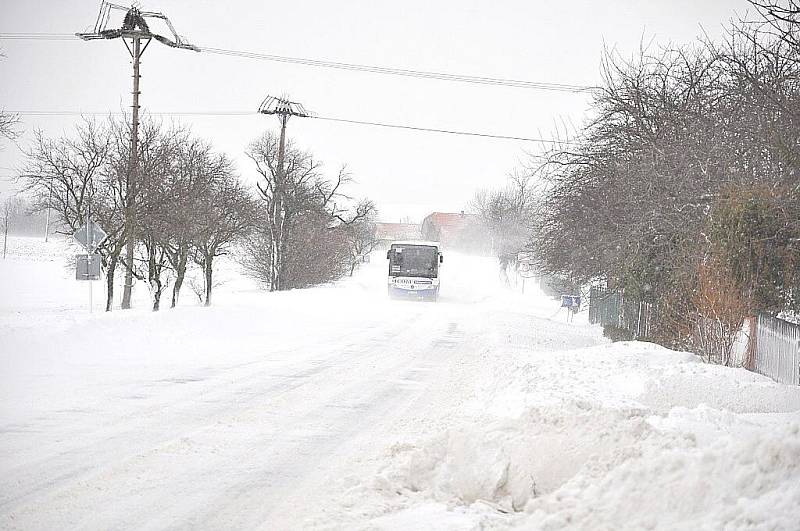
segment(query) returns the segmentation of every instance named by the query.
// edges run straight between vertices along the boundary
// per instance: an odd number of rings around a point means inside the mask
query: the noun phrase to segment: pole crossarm
[[[198,52],[200,48],[185,41],[176,31],[170,20],[164,14],[156,12],[144,12],[135,7],[125,8],[121,6],[103,1],[93,32],[75,33],[80,39],[87,40],[124,38],[137,39],[154,39],[169,47],[192,50]],[[171,34],[171,38],[152,32],[147,22],[147,18],[163,20]],[[111,11],[115,9],[126,11],[122,26],[118,28],[108,28]]]
[[[301,103],[289,101],[286,97],[276,97],[268,95],[262,102],[258,109],[258,113],[269,115],[293,116],[304,117],[313,117],[313,113],[307,111]]]

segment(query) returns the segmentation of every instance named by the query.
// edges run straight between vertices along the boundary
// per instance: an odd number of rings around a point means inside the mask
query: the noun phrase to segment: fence
[[[624,298],[620,292],[612,292],[599,288],[591,288],[589,306],[589,321],[594,324],[600,324],[605,327],[610,326],[626,330],[630,333],[633,339],[648,337],[651,324],[651,304],[644,302]]]
[[[758,316],[756,329],[754,350],[753,370],[782,383],[800,385],[800,326],[781,319],[775,318],[763,314]]]
[[[800,325],[762,314],[755,318],[754,326],[749,332],[741,331],[730,352],[720,353],[712,358],[716,361],[737,366],[746,365],[749,369],[785,384],[800,385]],[[649,337],[652,323],[652,304],[625,298],[620,292],[612,292],[599,288],[591,288],[589,303],[589,323],[625,330],[627,334],[617,335],[618,338],[627,338],[640,339]]]

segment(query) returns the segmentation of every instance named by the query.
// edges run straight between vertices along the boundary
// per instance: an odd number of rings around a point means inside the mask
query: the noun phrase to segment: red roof
[[[422,236],[426,239],[439,241],[447,249],[458,249],[469,252],[486,253],[491,250],[491,239],[480,216],[474,214],[460,213],[433,212],[424,218],[422,225]]]
[[[435,212],[430,214],[424,219],[423,224],[431,223],[441,229],[444,229],[450,231],[457,231],[463,229],[476,216],[463,213],[453,213]]]

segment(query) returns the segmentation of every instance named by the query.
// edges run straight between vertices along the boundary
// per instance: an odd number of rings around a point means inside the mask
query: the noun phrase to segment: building
[[[421,226],[421,237],[426,240],[439,241],[444,249],[449,249],[476,254],[487,255],[491,254],[492,247],[490,234],[479,216],[472,214],[467,214],[463,212],[457,213],[434,212],[425,217]]]
[[[376,237],[378,244],[375,248],[387,250],[392,241],[404,241],[421,239],[421,234],[420,225],[411,223],[393,223],[375,222]]]

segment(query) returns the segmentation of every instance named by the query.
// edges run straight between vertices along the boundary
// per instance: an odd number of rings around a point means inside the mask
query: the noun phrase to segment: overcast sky
[[[745,0],[669,0],[473,1],[467,0],[383,2],[373,0],[273,2],[267,1],[157,0],[141,2],[141,8],[166,13],[180,33],[199,46],[392,67],[575,85],[598,85],[602,47],[615,47],[624,57],[635,53],[642,41],[690,43],[704,30],[713,37],[721,33],[723,24],[749,7]],[[321,116],[526,137],[551,137],[562,123],[578,126],[586,120],[589,103],[587,95],[390,76],[312,67],[177,50],[154,42],[142,59],[141,107],[148,112],[254,111],[265,96],[287,94]],[[407,216],[417,221],[431,211],[461,211],[477,188],[500,186],[511,171],[539,144],[368,127],[308,119],[293,119],[288,134],[300,146],[314,153],[331,176],[345,163],[356,180],[349,193],[375,200],[385,221],[395,221]],[[0,107],[13,111],[40,110],[99,112],[129,110],[131,88],[130,58],[121,41],[44,41],[0,40]],[[100,0],[3,0],[0,4],[0,32],[72,33],[92,29]],[[193,116],[176,118],[236,160],[241,177],[252,183],[255,172],[243,154],[248,144],[269,128],[277,130],[276,118],[254,114],[250,116]],[[79,116],[23,116],[21,146],[26,147],[34,127],[54,136],[69,133]],[[18,147],[3,141],[0,153],[0,192],[9,192],[13,170],[23,162]]]

